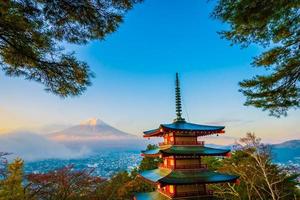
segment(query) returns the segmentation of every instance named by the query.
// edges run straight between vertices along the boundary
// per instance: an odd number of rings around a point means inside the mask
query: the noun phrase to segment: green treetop
[[[73,1],[67,0],[54,1],[36,0],[11,0],[7,1],[0,1],[0,68],[9,76],[24,77],[25,79],[37,81],[44,85],[46,90],[63,97],[81,94],[91,82],[90,81],[92,74],[87,64],[76,59],[73,53],[65,53],[62,48],[58,44],[63,42],[67,43],[84,44],[91,40],[100,39],[104,39],[106,35],[114,32],[122,21],[125,13],[141,0],[90,0],[92,1],[80,0]]]
[[[7,170],[7,174],[3,180],[0,180],[0,200],[10,200],[25,199],[29,199],[27,194],[26,191],[22,185],[23,177],[23,161],[20,159],[16,159],[15,161],[8,165]]]
[[[223,37],[229,40],[234,44],[240,44],[245,47],[252,43],[261,44],[266,50],[262,54],[254,58],[252,65],[255,67],[261,67],[269,70],[262,75],[258,75],[249,80],[245,80],[240,83],[241,91],[247,98],[245,105],[250,105],[270,111],[270,114],[276,116],[286,115],[289,108],[300,108],[300,105],[300,18],[300,0],[243,0],[219,0],[212,15],[221,21],[229,24],[228,30],[220,32]]]

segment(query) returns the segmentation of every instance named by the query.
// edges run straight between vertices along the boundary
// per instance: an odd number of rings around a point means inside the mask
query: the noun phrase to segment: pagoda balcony
[[[164,194],[169,197],[173,198],[174,197],[195,197],[193,196],[209,197],[213,196],[213,192],[212,190],[202,191],[204,192],[197,191],[181,192],[176,191],[176,195],[175,193],[171,193],[163,190],[162,189],[158,189],[158,191]]]
[[[176,193],[176,197],[184,197],[199,196],[203,197],[208,196],[213,196],[213,192],[212,190],[208,190],[205,192],[194,191],[184,192],[179,192],[177,191]]]
[[[173,142],[169,141],[170,142],[161,142],[160,141],[159,146],[170,145],[195,145],[204,146],[205,142],[204,144],[204,141],[177,141]]]
[[[184,170],[187,169],[191,170],[189,169],[196,169],[194,170],[201,169],[207,169],[207,164],[193,164],[179,165],[173,166],[169,165],[165,165],[163,163],[159,164],[160,169],[161,168],[174,169]]]

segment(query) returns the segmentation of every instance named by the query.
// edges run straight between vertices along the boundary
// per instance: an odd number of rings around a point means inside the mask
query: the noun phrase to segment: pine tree
[[[63,43],[85,44],[92,40],[103,40],[105,36],[115,31],[123,20],[123,15],[135,5],[142,0],[78,0],[74,1],[70,0],[49,1],[43,0],[10,0],[8,1],[0,1],[0,68],[9,76],[24,77],[25,79],[37,81],[44,85],[46,90],[63,97],[81,94],[91,82],[92,73],[86,63],[76,59],[73,53],[66,53],[59,44]]]
[[[300,107],[300,18],[300,0],[295,0],[218,0],[212,16],[229,25],[227,30],[220,32],[221,36],[229,40],[234,44],[241,44],[243,48],[253,43],[258,44],[265,48],[265,52],[255,58],[252,64],[255,67],[263,68],[267,70],[263,75],[258,75],[249,80],[245,80],[240,83],[241,91],[247,98],[245,104],[270,111],[270,115],[279,117],[287,114],[288,109],[292,108],[296,109]]]
[[[0,182],[0,200],[18,200],[16,199],[24,200],[29,199],[24,188],[22,184],[23,178],[23,161],[20,159],[16,159],[16,160],[8,165],[7,174],[5,179],[1,181]]]

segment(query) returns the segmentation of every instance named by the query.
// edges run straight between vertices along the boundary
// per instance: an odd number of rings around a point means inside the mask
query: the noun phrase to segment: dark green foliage
[[[140,192],[153,191],[154,189],[153,185],[144,181],[144,180],[137,176],[134,176],[132,173],[130,174],[126,172],[119,172],[109,180],[104,183],[98,188],[97,195],[99,200],[132,200],[135,192]]]
[[[270,115],[277,116],[286,115],[289,108],[300,108],[300,25],[300,0],[231,0],[219,0],[212,15],[216,18],[224,22],[229,24],[229,30],[220,32],[223,37],[229,40],[234,44],[240,44],[245,47],[252,43],[256,43],[265,47],[266,51],[259,56],[255,58],[252,64],[255,67],[261,67],[269,70],[263,75],[258,75],[249,80],[245,80],[240,83],[241,91],[247,98],[245,105],[250,105],[270,111]]]
[[[142,178],[137,176],[138,177],[136,177],[128,182],[127,182],[119,188],[118,193],[118,200],[132,200],[134,196],[135,193],[142,192],[149,192],[154,191],[155,187],[156,186],[152,184],[147,182],[143,179]]]
[[[79,61],[74,57],[73,53],[65,53],[58,44],[62,42],[84,44],[91,40],[98,39],[104,39],[105,36],[115,31],[123,19],[123,15],[136,3],[141,0],[105,0],[93,1],[81,0],[77,1],[67,0],[54,1],[38,0],[10,0],[8,1],[0,1],[0,67],[9,76],[21,76],[29,80],[33,80],[44,84],[46,90],[63,97],[81,94],[90,83],[90,79],[93,75],[85,62]]]
[[[141,162],[139,169],[141,171],[154,169],[158,167],[158,165],[161,161],[160,159],[154,158],[144,157]]]
[[[148,144],[146,150],[152,150],[158,148],[158,146],[154,144]]]
[[[205,156],[207,157],[202,157],[201,159],[201,163],[204,164],[206,164],[208,168],[214,171],[220,168],[221,166],[222,168],[222,162],[221,158],[210,156]]]
[[[140,172],[141,171],[154,169],[158,167],[158,164],[162,162],[162,159],[160,158],[144,157],[143,158],[139,167]],[[150,150],[158,148],[158,146],[156,145],[152,145],[150,144],[148,145],[146,150]]]
[[[120,188],[128,182],[132,180],[128,173],[126,172],[119,172],[109,180],[104,183],[98,190],[97,192],[99,197],[100,197],[100,200],[115,200],[119,199],[119,195],[118,192]]]

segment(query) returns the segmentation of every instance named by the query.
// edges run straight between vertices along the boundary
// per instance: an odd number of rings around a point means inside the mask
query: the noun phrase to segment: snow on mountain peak
[[[75,125],[71,127],[65,129],[61,131],[56,132],[49,135],[49,138],[53,140],[63,142],[61,141],[74,142],[81,142],[86,141],[84,142],[91,141],[93,142],[98,141],[108,141],[125,140],[129,140],[136,139],[137,137],[117,129],[96,118],[92,118],[92,119],[87,120],[80,123],[80,125]]]
[[[105,123],[101,120],[96,118],[91,118],[91,119],[81,122],[80,125],[84,125],[95,126],[102,124],[103,124]]]

